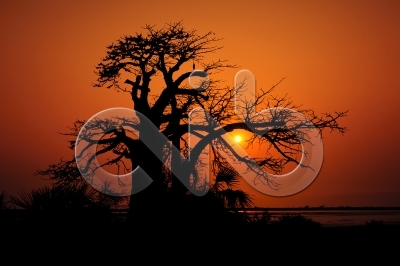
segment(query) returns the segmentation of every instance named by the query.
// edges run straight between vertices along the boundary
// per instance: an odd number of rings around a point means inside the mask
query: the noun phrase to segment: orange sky
[[[0,164],[1,169],[0,188],[13,195],[21,189],[30,190],[46,183],[32,175],[36,169],[43,169],[63,157],[68,158],[72,155],[67,146],[66,138],[56,132],[66,132],[76,119],[87,119],[104,108],[133,106],[128,96],[105,88],[93,88],[95,66],[105,54],[105,47],[122,36],[141,32],[141,27],[151,23],[162,26],[167,22],[183,21],[186,29],[197,29],[201,34],[211,30],[224,40],[220,43],[226,47],[213,56],[227,59],[255,73],[258,88],[267,88],[287,76],[276,92],[281,95],[288,93],[296,103],[314,109],[317,113],[350,110],[349,116],[340,122],[351,130],[344,136],[337,134],[324,134],[324,163],[320,174],[311,186],[299,194],[284,198],[274,198],[251,191],[255,198],[256,205],[273,207],[310,206],[400,206],[400,177],[397,170],[400,160],[400,142],[398,138],[400,126],[398,99],[400,95],[400,0],[316,1],[227,1],[216,4],[205,0],[190,5],[184,1],[152,2],[149,6],[143,1],[2,1],[0,5],[0,56],[1,90],[0,105],[2,117],[0,143],[1,147]],[[219,76],[232,85],[235,71],[227,71]]]

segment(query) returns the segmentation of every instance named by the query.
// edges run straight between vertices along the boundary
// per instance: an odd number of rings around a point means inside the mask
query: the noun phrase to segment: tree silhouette
[[[206,56],[221,49],[213,31],[199,36],[196,30],[188,30],[179,22],[166,25],[160,29],[147,25],[142,29],[146,32],[123,37],[107,47],[106,55],[96,67],[97,80],[94,86],[111,88],[127,94],[132,100],[134,109],[148,119],[170,142],[164,142],[153,136],[155,149],[149,149],[137,135],[147,135],[139,130],[143,121],[142,117],[116,117],[104,119],[94,119],[89,122],[78,120],[66,135],[74,137],[70,142],[70,148],[74,149],[78,145],[76,138],[85,143],[84,150],[97,145],[96,152],[89,157],[79,157],[69,160],[62,160],[45,170],[38,170],[38,174],[48,176],[62,187],[82,180],[82,171],[87,181],[102,167],[114,165],[120,175],[128,173],[139,166],[154,180],[144,191],[130,195],[130,210],[156,208],[162,208],[165,204],[179,205],[191,195],[188,186],[194,191],[203,189],[205,185],[210,185],[210,193],[222,202],[225,207],[251,207],[251,197],[236,187],[238,175],[226,161],[230,160],[243,163],[247,166],[247,170],[255,173],[254,182],[261,182],[278,191],[280,183],[259,169],[266,169],[274,173],[281,173],[285,166],[292,162],[305,168],[298,156],[302,152],[301,145],[306,139],[304,130],[315,128],[320,134],[325,129],[333,130],[343,133],[347,130],[338,124],[338,119],[345,116],[347,112],[326,113],[318,116],[311,110],[305,110],[294,104],[287,96],[279,97],[272,94],[282,80],[267,90],[261,90],[255,95],[253,101],[237,97],[246,92],[247,84],[245,79],[236,83],[234,89],[223,85],[221,80],[209,78],[224,69],[238,67],[223,60],[206,62]],[[239,154],[223,136],[237,129],[245,130],[252,136],[249,140],[249,146],[257,140],[261,144],[270,144],[264,156],[255,159]],[[212,160],[211,169],[215,176],[211,182],[207,181],[210,176],[199,174],[204,162],[200,159],[208,144],[212,144],[210,154]],[[163,84],[159,94],[151,94],[155,90],[152,86],[158,78]],[[308,118],[309,122],[297,120],[289,110],[294,110]],[[179,180],[175,173],[182,168],[186,169],[185,180]],[[199,141],[192,148],[188,140],[189,133]],[[96,158],[107,154],[107,159],[95,164]],[[255,114],[255,110],[263,110],[267,108],[274,111]],[[80,160],[86,167],[79,169],[75,163]],[[190,152],[191,161],[184,160]],[[196,64],[203,71],[195,71]],[[178,153],[172,150],[173,145],[178,149]],[[195,86],[190,79],[196,80]]]

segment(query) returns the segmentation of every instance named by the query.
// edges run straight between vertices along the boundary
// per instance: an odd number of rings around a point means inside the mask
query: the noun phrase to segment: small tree
[[[107,47],[106,55],[96,67],[97,80],[94,86],[112,88],[119,92],[126,93],[132,100],[134,109],[148,119],[180,152],[175,154],[167,143],[161,141],[155,150],[151,150],[134,134],[143,122],[142,118],[132,118],[96,119],[85,125],[85,121],[77,121],[67,135],[75,137],[70,143],[71,150],[75,148],[77,136],[82,141],[86,141],[86,149],[98,145],[95,153],[90,157],[76,157],[87,166],[82,171],[92,177],[99,168],[109,165],[117,166],[119,173],[127,173],[139,166],[153,179],[153,183],[145,191],[132,195],[130,199],[130,209],[162,205],[164,194],[173,195],[176,204],[189,194],[188,190],[174,174],[176,169],[183,167],[188,169],[185,182],[199,190],[204,182],[198,176],[201,163],[201,153],[209,144],[213,144],[211,151],[213,161],[211,169],[217,178],[212,184],[211,191],[223,198],[228,207],[239,207],[238,198],[246,195],[231,188],[220,190],[221,178],[228,172],[227,158],[246,164],[249,171],[258,172],[260,167],[279,174],[285,166],[291,162],[305,167],[297,157],[302,151],[300,146],[305,139],[303,129],[316,128],[321,134],[324,129],[335,130],[343,134],[347,129],[338,124],[338,119],[345,116],[347,112],[328,113],[318,117],[312,110],[305,110],[294,104],[286,96],[278,97],[272,95],[276,87],[283,79],[267,90],[262,90],[255,95],[254,101],[244,100],[237,101],[235,113],[235,97],[245,92],[247,83],[243,80],[235,84],[235,90],[227,86],[222,86],[220,80],[208,78],[224,69],[237,67],[224,60],[206,62],[206,56],[221,49],[213,31],[201,35],[195,30],[186,30],[180,21],[158,29],[150,25],[143,28],[145,32],[123,37]],[[270,144],[265,156],[253,159],[240,154],[223,138],[224,134],[231,132],[236,129],[246,130],[253,135],[248,142],[258,141]],[[68,161],[62,161],[37,174],[48,175],[60,185],[68,184],[82,178],[76,166],[75,158]],[[199,142],[192,148],[188,143],[190,113],[200,106],[204,112],[200,123],[192,123],[190,133],[198,138]],[[279,189],[279,183],[263,172],[255,175],[254,181],[264,182],[274,189]],[[157,77],[162,77],[163,87],[159,95],[151,95],[153,81]],[[196,88],[188,81],[193,75],[196,65],[203,69],[196,75],[202,77]],[[297,120],[288,110],[294,110],[308,118],[312,124]],[[92,166],[97,157],[105,154],[109,157],[105,162]],[[255,114],[255,109],[271,108],[274,112]],[[190,166],[184,159],[190,149],[191,155]],[[248,206],[249,198],[240,201]],[[92,140],[101,135],[101,139]],[[273,150],[276,156],[271,156]]]

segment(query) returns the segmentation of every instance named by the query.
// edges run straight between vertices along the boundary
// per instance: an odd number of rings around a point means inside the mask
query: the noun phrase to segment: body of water
[[[297,215],[299,214],[305,217],[313,219],[315,221],[320,222],[324,226],[343,226],[360,225],[364,225],[368,222],[371,222],[373,220],[377,221],[381,221],[385,224],[400,224],[400,210],[268,210],[268,213],[273,217],[277,217],[281,216],[285,214]],[[256,214],[257,213],[261,214],[263,211],[249,211],[249,214],[252,213]]]

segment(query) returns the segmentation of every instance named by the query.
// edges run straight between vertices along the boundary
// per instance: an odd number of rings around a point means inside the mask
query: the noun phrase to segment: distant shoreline
[[[352,207],[348,206],[330,207],[324,207],[320,206],[322,207],[283,207],[285,208],[279,207],[263,207],[245,208],[237,209],[235,210],[246,211],[258,211],[262,210],[269,211],[294,211],[315,210],[400,210],[400,207]]]
[[[352,210],[356,211],[363,210],[400,210],[400,207],[358,207],[344,206],[340,206],[338,207],[260,207],[246,208],[242,208],[228,209],[231,211],[299,211],[320,210],[318,211],[325,210],[333,211],[338,210]],[[122,208],[120,209],[111,209],[111,212],[116,213],[122,213],[127,212],[130,210],[126,208]],[[1,211],[5,211],[5,212],[9,211],[13,212],[14,211],[20,211],[24,212],[24,210],[22,209],[8,209],[4,210],[0,210]]]
[[[322,210],[327,210],[331,211],[340,210],[373,210],[400,210],[400,207],[360,207],[341,206],[337,207],[263,207],[245,208],[229,209],[232,211],[295,211]],[[125,209],[112,209],[112,212],[119,213],[128,212],[128,209],[124,208]]]

